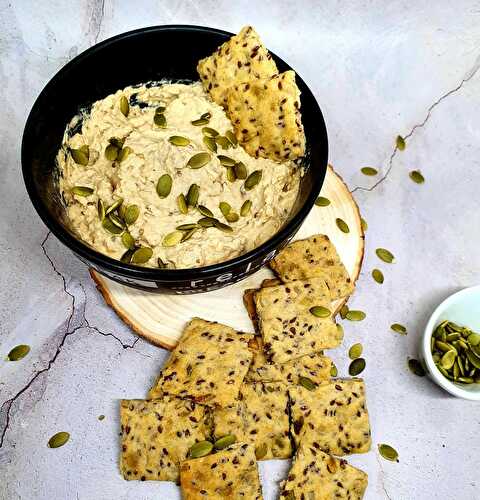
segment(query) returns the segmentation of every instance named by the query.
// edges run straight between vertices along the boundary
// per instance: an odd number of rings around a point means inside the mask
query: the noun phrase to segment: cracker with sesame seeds
[[[226,106],[226,93],[233,85],[242,82],[251,81],[261,78],[267,78],[278,73],[276,64],[260,40],[259,36],[251,26],[245,26],[239,33],[223,44],[210,56],[199,61],[197,67],[204,88],[210,95],[213,101],[222,106]]]
[[[261,460],[289,458],[292,456],[292,448],[289,436],[289,418],[287,406],[287,388],[285,384],[279,383],[269,383],[255,382],[242,385],[238,399],[235,403],[225,408],[213,410],[213,420],[214,434],[216,439],[229,434],[234,434],[238,441],[249,443],[254,446],[257,460]]]
[[[196,442],[204,440],[211,434],[207,413],[209,409],[192,401],[166,397],[150,401],[140,400],[122,400],[120,410],[122,451],[120,461],[120,469],[125,479],[130,480],[145,480],[178,481],[180,463],[186,458],[189,448]]]
[[[263,500],[262,491],[253,446],[246,443],[238,443],[216,453],[200,458],[188,460],[182,463],[180,471],[180,482],[183,500],[201,500],[208,498],[219,500],[226,499]]]
[[[215,322],[211,322],[198,318],[194,318],[188,323],[178,344],[171,354],[156,383],[149,393],[149,398],[153,399],[163,395],[172,395],[193,400],[211,406],[224,406],[233,403],[238,394],[241,384],[247,372],[253,356],[247,344],[254,338],[251,334],[240,333],[229,327]]]
[[[278,162],[300,158],[305,155],[305,137],[300,112],[300,92],[295,81],[295,72],[291,70],[266,78],[236,83],[227,93],[227,112],[234,127],[235,134],[239,142],[250,156],[268,158]]]
[[[261,289],[255,294],[255,302],[258,318],[259,329],[264,342],[264,349],[268,361],[275,363],[284,363],[296,358],[318,352],[323,349],[337,347],[341,342],[343,335],[341,330],[337,328],[331,314],[326,317],[318,317],[310,311],[312,307],[319,306],[329,310],[331,303],[330,293],[322,278],[314,278],[307,280],[300,280],[285,284]]]
[[[332,301],[350,295],[354,289],[354,285],[333,244],[326,235],[317,234],[305,239],[293,242],[280,251],[276,257],[269,264],[272,269],[280,278],[284,282],[309,278],[323,278],[329,288]]]
[[[302,443],[293,460],[287,479],[281,486],[280,500],[310,499],[323,500],[341,499],[346,500],[362,500],[368,484],[368,477],[366,473],[348,464],[345,460],[336,458],[310,446]]]
[[[355,453],[364,453],[370,450],[371,442],[371,435],[368,412],[366,404],[364,380],[358,379],[335,379],[318,385],[314,390],[310,391],[299,385],[289,387],[289,392],[292,422],[292,434],[297,446],[301,443],[306,442],[317,449],[340,456]]]

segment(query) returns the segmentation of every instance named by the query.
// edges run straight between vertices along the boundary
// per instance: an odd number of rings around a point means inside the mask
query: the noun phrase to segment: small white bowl
[[[462,326],[466,326],[476,332],[480,332],[480,285],[475,287],[467,288],[452,295],[445,300],[435,309],[428,322],[424,331],[420,351],[420,355],[430,377],[441,387],[454,396],[466,399],[480,401],[480,384],[460,384],[452,382],[443,376],[436,367],[432,356],[430,343],[432,334],[438,324],[445,320],[452,321]]]

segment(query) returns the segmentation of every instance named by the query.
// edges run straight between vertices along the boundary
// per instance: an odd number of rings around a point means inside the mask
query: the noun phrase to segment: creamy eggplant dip
[[[222,107],[212,102],[200,84],[165,84],[128,87],[94,103],[90,111],[75,116],[65,131],[62,147],[57,156],[60,189],[71,231],[94,249],[112,258],[149,267],[188,268],[199,267],[232,259],[257,247],[275,234],[287,219],[296,199],[299,187],[300,169],[292,162],[277,163],[269,159],[251,157],[236,143],[231,124]]]

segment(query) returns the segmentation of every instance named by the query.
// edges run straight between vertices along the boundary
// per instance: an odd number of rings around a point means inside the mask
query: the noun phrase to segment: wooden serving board
[[[253,327],[242,302],[243,291],[248,288],[257,288],[264,279],[273,277],[271,270],[265,267],[253,275],[240,282],[219,290],[204,293],[187,295],[166,295],[136,290],[117,283],[92,270],[90,273],[105,301],[134,332],[154,344],[170,350],[174,348],[187,321],[196,316],[209,320],[221,322],[242,331],[252,331]],[[321,194],[332,202],[327,208],[314,206],[294,239],[301,239],[317,233],[328,235],[334,244],[353,281],[356,281],[360,272],[364,251],[364,234],[362,229],[359,210],[349,190],[339,175],[335,173],[329,165]],[[335,222],[338,217],[342,219],[349,225],[350,233],[344,233],[339,230]],[[337,312],[346,299],[334,303]]]

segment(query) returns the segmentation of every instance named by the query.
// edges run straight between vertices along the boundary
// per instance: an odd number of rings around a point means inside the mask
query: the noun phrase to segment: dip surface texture
[[[217,153],[210,152],[204,142],[203,126],[213,128],[222,136],[233,128],[222,108],[210,100],[199,83],[189,84],[177,84],[145,85],[125,88],[93,104],[90,112],[73,118],[64,135],[62,148],[56,156],[60,173],[59,188],[65,201],[70,228],[79,238],[98,251],[112,258],[120,259],[127,249],[122,242],[121,234],[113,235],[103,227],[98,214],[97,204],[100,199],[107,208],[118,199],[123,199],[123,207],[138,205],[139,217],[127,227],[137,246],[149,247],[154,251],[152,256],[143,266],[157,267],[158,257],[170,268],[186,268],[199,267],[229,260],[257,247],[275,234],[287,219],[297,197],[300,175],[299,169],[293,162],[277,163],[267,159],[250,157],[240,146],[223,149],[219,144]],[[187,240],[170,247],[162,244],[165,236],[176,230],[177,226],[196,222],[204,216],[195,208],[190,206],[187,213],[181,213],[176,198],[187,193],[192,183],[199,186],[198,204],[207,207],[219,221],[230,226],[234,231],[225,232],[215,227],[200,228]],[[250,190],[244,188],[245,180],[238,179],[232,182],[227,178],[228,169],[219,162],[218,155],[224,155],[244,164],[249,174],[257,170],[262,170],[261,181]],[[105,151],[111,138],[124,139],[123,148],[131,148],[130,154],[120,162],[106,159]],[[248,199],[252,203],[250,211],[235,222],[228,222],[219,207],[220,201],[231,205],[231,213],[240,215],[240,209]],[[173,180],[171,191],[167,197],[161,199],[156,189],[159,178],[168,173]],[[204,166],[194,170],[186,165],[191,157],[200,152],[209,152],[212,159]],[[76,164],[69,151],[83,146],[89,145],[89,165]],[[155,111],[160,105],[165,107],[166,129],[154,124]],[[94,189],[91,195],[81,196],[71,191],[76,185]],[[191,142],[185,146],[174,145],[168,140],[173,136],[183,136]],[[211,116],[207,125],[195,126],[191,122],[210,112]],[[128,116],[124,116],[120,108],[122,95],[130,101]]]

